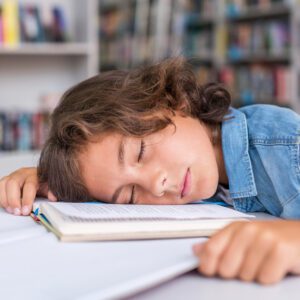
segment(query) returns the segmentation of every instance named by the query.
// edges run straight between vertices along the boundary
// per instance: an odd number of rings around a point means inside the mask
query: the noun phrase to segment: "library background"
[[[217,81],[224,83],[231,91],[233,98],[233,106],[237,107],[258,103],[266,103],[289,107],[300,113],[300,0],[60,0],[0,0],[0,178],[18,167],[36,165],[40,151],[47,134],[50,114],[64,91],[79,81],[104,71],[121,68],[131,68],[160,60],[166,57],[183,55],[189,59],[200,82]]]

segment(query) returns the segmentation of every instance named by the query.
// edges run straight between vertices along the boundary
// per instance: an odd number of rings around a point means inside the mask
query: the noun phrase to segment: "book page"
[[[78,203],[48,202],[48,204],[54,207],[64,215],[71,217],[89,219],[99,219],[103,220],[120,219],[145,219],[153,220],[164,219],[162,220],[171,219],[180,219],[185,220],[202,219],[248,218],[252,215],[242,213],[229,208],[226,208],[218,205],[210,204],[171,205],[141,205],[119,204],[84,203]]]

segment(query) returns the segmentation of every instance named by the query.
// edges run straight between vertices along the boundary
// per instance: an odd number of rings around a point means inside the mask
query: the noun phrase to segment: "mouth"
[[[191,189],[191,176],[190,169],[188,168],[184,178],[183,181],[181,191],[181,198],[185,197],[186,196],[190,193]]]

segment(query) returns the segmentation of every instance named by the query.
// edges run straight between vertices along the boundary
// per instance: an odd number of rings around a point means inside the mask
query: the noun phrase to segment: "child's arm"
[[[257,281],[263,284],[268,284],[280,281],[287,273],[300,274],[300,221],[294,221],[280,220],[278,221],[264,221],[242,222],[236,222],[229,225],[211,237],[206,243],[194,245],[193,250],[195,255],[199,256],[200,262],[198,270],[206,276],[213,276],[217,275],[226,278],[238,278],[245,281]]]
[[[37,172],[37,168],[31,167],[33,168],[22,168],[17,170],[9,175],[4,177],[0,179],[0,207],[6,208],[7,212],[12,213],[16,215],[28,215],[31,211],[33,203],[37,194],[44,197],[48,197],[49,200],[56,201],[55,196],[49,191],[47,187],[39,188],[38,183]]]

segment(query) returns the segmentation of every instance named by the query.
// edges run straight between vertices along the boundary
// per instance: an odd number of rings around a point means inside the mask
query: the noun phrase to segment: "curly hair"
[[[87,144],[104,133],[116,132],[126,136],[142,137],[158,131],[173,123],[172,118],[176,112],[198,119],[213,128],[218,128],[228,112],[231,101],[230,93],[221,85],[216,83],[209,83],[202,85],[198,83],[191,65],[182,57],[164,59],[162,62],[148,66],[144,66],[130,71],[118,70],[106,72],[83,81],[66,91],[51,117],[51,126],[49,136],[43,148],[38,167],[38,174],[40,185],[47,184],[49,188],[58,199],[64,201],[83,202],[91,199],[82,179],[80,165],[78,161],[78,155]]]

